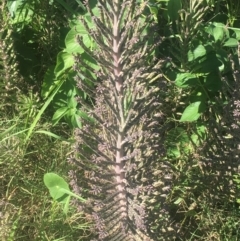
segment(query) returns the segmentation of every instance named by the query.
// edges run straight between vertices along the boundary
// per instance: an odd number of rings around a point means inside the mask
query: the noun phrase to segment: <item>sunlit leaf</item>
[[[55,200],[61,200],[62,203],[65,203],[67,200],[68,195],[66,195],[66,191],[70,191],[68,183],[61,177],[58,175],[54,173],[46,173],[44,176],[44,183],[49,190],[51,197]]]
[[[67,111],[68,113],[69,108],[67,107],[61,107],[63,108],[59,108],[54,114],[52,118],[53,124],[56,125],[63,116],[66,115]]]
[[[207,52],[205,47],[202,45],[197,46],[194,50],[189,50],[188,53],[188,61],[192,61],[200,57],[205,56]]]
[[[238,40],[234,38],[229,38],[224,44],[224,46],[229,47],[237,47],[238,45]]]
[[[192,86],[196,86],[197,84],[197,79],[195,74],[187,73],[181,73],[177,74],[177,77],[175,81],[176,86],[180,87],[181,88],[186,88]]]
[[[202,102],[201,101],[197,101],[197,102],[192,103],[186,108],[182,114],[180,121],[181,122],[189,122],[196,121],[201,115],[202,114],[199,109],[200,109],[200,106]]]

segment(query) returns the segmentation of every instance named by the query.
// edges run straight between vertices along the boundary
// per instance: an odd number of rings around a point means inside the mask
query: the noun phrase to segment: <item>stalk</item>
[[[150,56],[161,41],[160,36],[154,44],[148,44],[150,35],[142,34],[147,25],[151,32],[151,37],[157,35],[150,24],[141,17],[146,6],[145,2],[140,5],[134,0],[125,1],[115,0],[98,0],[99,18],[94,15],[87,1],[85,6],[91,14],[96,28],[88,31],[99,47],[92,53],[88,52],[97,63],[100,69],[96,74],[98,78],[94,96],[87,86],[80,77],[81,72],[76,78],[77,84],[96,101],[93,110],[85,109],[95,121],[91,123],[86,121],[83,128],[76,131],[76,140],[75,155],[71,162],[75,164],[76,170],[71,172],[72,184],[75,192],[88,197],[88,202],[82,207],[84,211],[90,214],[95,223],[94,230],[96,234],[96,240],[106,241],[121,240],[155,240],[154,233],[151,226],[156,221],[149,205],[154,200],[163,202],[160,196],[152,199],[161,185],[156,185],[159,181],[159,174],[156,170],[160,169],[163,162],[159,160],[163,152],[160,122],[163,118],[160,114],[160,106],[158,93],[159,89],[150,83],[154,79],[161,79],[160,71],[163,61]],[[78,69],[77,65],[87,65],[78,56],[74,69]],[[82,48],[87,50],[80,37],[78,41]],[[88,188],[87,192],[80,188],[81,184]],[[82,18],[83,23],[87,27],[87,22]],[[165,219],[164,226],[168,225]]]

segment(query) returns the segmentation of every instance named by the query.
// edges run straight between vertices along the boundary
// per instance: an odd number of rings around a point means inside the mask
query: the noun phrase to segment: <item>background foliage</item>
[[[85,76],[81,77],[92,90],[94,81],[98,81],[94,73],[98,66],[85,50],[80,47],[76,40],[77,35],[82,36],[84,44],[93,51],[97,46],[88,34],[88,28],[95,27],[80,0],[58,0],[54,1],[44,0],[24,0],[6,1],[2,0],[0,20],[0,87],[1,108],[0,117],[0,196],[0,236],[7,240],[89,240],[89,224],[83,214],[77,213],[73,206],[67,215],[61,212],[61,204],[48,198],[48,191],[43,184],[43,174],[49,172],[55,172],[67,178],[69,167],[66,160],[72,150],[74,128],[83,126],[79,118],[89,118],[74,98],[79,97],[90,106],[94,104],[89,96],[78,89],[75,83],[74,56],[78,54],[92,69],[92,73],[84,66],[80,66],[87,76],[92,75],[91,83]],[[239,176],[238,171],[239,129],[239,65],[240,51],[238,47],[240,39],[240,5],[238,0],[190,0],[150,0],[143,18],[149,15],[158,25],[159,34],[166,39],[154,53],[158,57],[167,60],[164,68],[158,71],[166,78],[164,82],[155,81],[151,84],[161,85],[159,95],[163,101],[162,113],[165,117],[165,122],[159,124],[165,127],[165,159],[171,163],[174,179],[166,200],[171,208],[172,221],[177,224],[179,240],[239,240]],[[89,22],[87,27],[77,20],[82,16]],[[92,11],[97,14],[96,1],[92,1]],[[157,214],[161,208],[156,203],[154,210]]]

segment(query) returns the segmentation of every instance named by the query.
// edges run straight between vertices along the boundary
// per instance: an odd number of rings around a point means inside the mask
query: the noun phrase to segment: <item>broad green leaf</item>
[[[54,114],[52,118],[53,124],[56,125],[63,116],[66,115],[67,111],[68,113],[69,108],[67,107],[61,107],[63,108],[59,108]]]
[[[76,113],[77,109],[75,108],[69,108],[67,112],[66,113],[66,117],[68,120],[72,119],[72,118]]]
[[[58,175],[54,173],[46,173],[44,176],[44,183],[49,190],[50,194],[53,199],[58,201],[59,200],[61,199],[61,203],[66,203],[68,195],[64,195],[66,194],[70,191],[68,183],[61,177]]]
[[[181,0],[169,0],[168,3],[168,5],[167,9],[168,15],[172,21],[176,21],[179,17],[179,13],[178,12],[182,7]]]
[[[200,140],[205,140],[206,138],[206,129],[204,125],[198,125],[196,129],[196,132],[191,135],[191,139],[195,145],[199,146],[200,144]]]
[[[26,3],[25,6],[21,8],[20,6],[15,13],[15,17],[12,21],[11,23],[14,24],[24,23],[26,24],[30,22],[31,22],[32,18],[32,17],[34,14],[33,10],[29,8],[29,7]]]
[[[205,125],[201,124],[198,124],[197,127],[197,133],[201,138],[205,139],[206,137],[206,129]]]
[[[190,50],[188,52],[188,61],[192,61],[200,57],[201,57],[205,56],[207,52],[205,47],[202,45],[198,45],[200,46],[196,46],[198,47],[193,50],[194,51]]]
[[[57,58],[57,62],[56,66],[54,70],[54,72],[56,76],[57,77],[58,77],[62,74],[68,69],[72,67],[74,63],[74,58],[72,54],[65,52],[61,51],[60,53],[59,51]]]
[[[233,30],[236,36],[236,38],[239,42],[240,40],[240,28],[233,28],[229,27],[228,29],[229,29]]]
[[[197,60],[193,68],[192,67],[192,72],[196,73],[207,74],[213,71],[215,71],[219,69],[219,68],[222,64],[222,62],[217,58],[215,50],[210,52],[206,54],[208,55],[202,57],[202,58],[197,59]]]
[[[71,117],[71,125],[75,128],[80,128],[81,129],[82,128],[82,124],[79,117],[76,113],[76,111],[74,111],[74,113]]]
[[[93,11],[94,16],[98,17],[100,16],[100,12],[98,7],[97,6],[97,0],[91,0],[89,3],[89,5],[91,9],[92,13]],[[89,12],[85,12],[83,15],[84,19],[87,23],[89,28],[94,30],[95,26],[92,20],[91,14]],[[72,28],[77,26],[82,23],[79,23],[79,18],[74,18],[76,19],[71,20],[69,26]],[[75,0],[77,1],[79,0]]]
[[[11,15],[11,17],[14,17],[19,5],[23,4],[22,3],[22,1],[16,0],[14,1],[7,1],[7,6],[9,11]]]
[[[78,35],[81,36],[83,42],[86,47],[91,49],[96,48],[96,44],[95,43],[91,38],[89,34],[82,23],[80,22],[82,21],[78,21],[72,28],[68,33],[65,39],[65,43],[66,47],[65,52],[72,53],[83,53],[84,51],[82,47],[78,44],[76,38]],[[91,23],[89,24],[90,26],[91,24]],[[89,27],[92,28],[91,26]]]
[[[56,77],[54,73],[55,66],[52,66],[48,68],[44,76],[43,82],[41,90],[41,95],[43,98],[43,99],[47,98],[56,85],[60,82],[60,80],[56,80]]]
[[[225,29],[227,30],[225,31],[228,31],[225,24],[224,24],[220,22],[213,22],[213,25],[217,27],[221,27]]]
[[[202,102],[201,101],[197,101],[197,102],[192,103],[186,108],[182,114],[180,121],[181,122],[190,122],[195,121],[200,117],[202,113],[200,111],[200,106]]]
[[[70,86],[73,87],[69,89],[67,93],[67,97],[70,98],[74,98],[75,97],[77,93],[76,88],[75,86]]]
[[[76,101],[75,95],[72,95],[69,99],[68,97],[68,102],[67,103],[69,108],[76,108],[78,104],[77,99]]]
[[[44,183],[49,190],[50,194],[53,199],[58,201],[60,198],[62,203],[66,203],[68,195],[72,196],[80,200],[81,201],[85,201],[85,199],[78,195],[70,191],[68,183],[61,177],[58,175],[54,173],[48,173],[44,174]],[[65,195],[66,193],[67,195]],[[65,200],[62,200],[63,199]]]
[[[78,33],[79,35],[81,31],[77,32],[78,31],[74,28],[72,28],[68,33],[65,39],[65,44],[66,48],[65,51],[71,54],[72,53],[83,53],[84,51],[82,47],[78,44],[76,38]],[[83,30],[84,34],[82,33],[81,32],[81,37],[82,35],[85,36],[86,34],[86,32],[84,28]]]
[[[83,60],[87,65],[96,70],[99,70],[99,67],[96,61],[90,56],[86,53],[84,52],[81,56]],[[93,72],[89,73],[91,74],[93,78],[95,78],[95,74]]]
[[[215,40],[215,42],[220,41],[222,41],[224,37],[224,31],[222,27],[214,27],[213,30],[213,36]]]
[[[238,40],[234,38],[229,38],[224,44],[224,46],[229,47],[234,47],[238,46]]]
[[[180,87],[181,88],[186,88],[192,86],[196,86],[197,84],[197,79],[195,74],[187,73],[178,73],[175,82],[176,86]]]
[[[224,38],[229,38],[229,32],[225,25],[221,23],[217,22],[212,22],[214,23],[210,23],[205,29],[207,33],[211,34],[214,38],[215,42],[221,41],[220,42],[224,40]]]

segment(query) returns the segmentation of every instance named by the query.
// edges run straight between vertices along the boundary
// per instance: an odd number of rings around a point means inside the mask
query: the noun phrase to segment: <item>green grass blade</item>
[[[48,98],[47,100],[38,113],[36,117],[30,127],[26,137],[25,140],[25,144],[26,144],[31,136],[33,131],[41,117],[44,112],[59,90],[63,83],[64,83],[65,79],[62,79],[58,84],[55,89],[54,89],[52,93]]]
[[[25,129],[23,130],[10,135],[11,136],[8,136],[4,138],[0,141],[0,143],[12,137],[24,132],[28,131],[30,128]],[[1,136],[2,136],[2,135],[1,134]]]
[[[14,124],[14,125],[10,127],[6,130],[0,134],[0,138],[5,136],[7,134],[15,127],[16,127],[17,124]]]
[[[62,138],[62,137],[55,134],[51,132],[43,130],[38,130],[34,133],[37,133],[44,134],[50,137],[54,137],[53,138],[67,142],[71,142],[70,141],[64,138]]]

